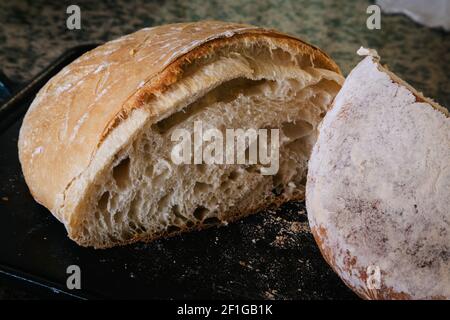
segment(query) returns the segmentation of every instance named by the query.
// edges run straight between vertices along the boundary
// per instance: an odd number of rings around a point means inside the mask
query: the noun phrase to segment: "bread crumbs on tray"
[[[264,293],[264,297],[269,300],[273,300],[275,299],[278,292],[277,290],[269,290],[265,292]]]
[[[239,263],[240,265],[249,269],[253,269],[253,268],[250,263],[243,261],[239,261]]]
[[[290,228],[289,230],[296,233],[301,232],[309,232],[310,229],[306,223],[301,223],[296,221],[291,223]]]
[[[282,247],[284,246],[286,241],[286,237],[285,236],[277,235],[274,240],[273,244],[278,247]]]

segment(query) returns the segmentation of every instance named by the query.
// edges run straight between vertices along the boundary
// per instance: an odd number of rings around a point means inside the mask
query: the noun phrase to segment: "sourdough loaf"
[[[303,199],[307,160],[316,138],[317,127],[344,81],[336,64],[322,51],[292,36],[252,26],[214,21],[194,22],[147,28],[107,43],[85,54],[63,69],[40,90],[24,118],[18,143],[20,160],[25,178],[33,197],[51,211],[66,227],[69,237],[81,245],[102,248],[160,237],[207,226],[226,223],[270,205],[293,199]],[[280,168],[276,176],[261,175],[261,165],[236,165],[174,164],[170,157],[173,130],[181,128],[190,129],[196,121],[202,121],[207,128],[280,128]]]
[[[306,194],[306,203],[311,229],[324,257],[345,283],[364,299],[450,299],[450,123],[448,111],[433,101],[425,97],[380,64],[375,51],[361,50],[362,54],[368,54],[348,76],[331,109],[327,114],[321,126],[319,137],[310,158]]]

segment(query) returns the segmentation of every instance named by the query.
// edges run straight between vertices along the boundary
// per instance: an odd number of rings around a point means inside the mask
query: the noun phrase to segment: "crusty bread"
[[[19,138],[19,154],[25,179],[35,199],[49,209],[66,227],[70,238],[81,245],[101,248],[155,238],[180,232],[228,222],[272,204],[303,197],[307,160],[316,138],[316,129],[344,80],[336,64],[322,51],[294,37],[252,26],[212,21],[176,24],[144,29],[105,44],[85,54],[65,68],[42,88],[25,116]],[[191,128],[195,120],[200,120],[209,127],[223,128],[280,128],[280,171],[274,176],[261,175],[259,165],[176,165],[171,162],[170,151],[173,145],[169,135],[175,128]]]
[[[450,123],[447,110],[424,96],[379,64],[377,55],[367,50],[366,53],[375,55],[364,58],[347,78],[331,109],[326,115],[320,128],[320,133],[310,158],[306,194],[306,204],[312,232],[326,260],[349,287],[362,297],[369,299],[450,299]]]

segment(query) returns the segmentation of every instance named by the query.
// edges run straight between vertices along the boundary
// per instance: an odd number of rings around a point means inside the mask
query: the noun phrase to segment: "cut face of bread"
[[[112,102],[120,100],[115,96],[125,94],[111,90],[106,83],[111,80],[111,75],[97,76],[89,87],[83,87],[81,93],[95,91],[80,103],[87,113],[79,113],[76,121],[61,116],[55,126],[61,144],[73,144],[69,155],[76,157],[76,161],[69,162],[70,172],[64,171],[68,178],[56,181],[52,190],[41,188],[42,181],[34,173],[37,161],[45,160],[45,153],[32,156],[32,150],[43,144],[42,149],[51,148],[52,141],[36,137],[37,118],[47,111],[42,100],[60,87],[56,79],[40,93],[25,119],[19,142],[22,166],[30,188],[37,200],[45,204],[65,225],[71,238],[80,244],[100,248],[142,240],[147,240],[188,230],[227,223],[272,204],[278,204],[288,199],[303,199],[307,162],[317,135],[317,127],[340,88],[343,79],[334,63],[320,51],[294,38],[252,27],[214,22],[159,27],[142,34],[128,36],[145,38],[138,49],[125,38],[112,45],[126,48],[116,67],[113,62],[103,68],[99,63],[92,73],[114,68],[112,72],[125,60],[138,55],[134,50],[153,50],[152,41],[158,41],[158,48],[166,46],[167,50],[160,50],[160,63],[168,66],[157,72],[151,70],[150,75],[136,80],[137,86],[111,117],[102,121],[103,113],[98,113],[98,119],[93,118],[97,110],[111,111],[102,105],[96,109],[91,106],[103,92]],[[175,143],[172,137],[176,130],[183,129],[192,133],[195,124],[201,122],[204,130],[216,129],[225,136],[226,129],[279,129],[279,168],[274,175],[263,175],[261,169],[266,165],[245,163],[241,164],[175,164],[171,156]],[[139,61],[115,74],[126,83],[129,70],[138,73],[147,66]],[[100,48],[81,58],[82,62],[99,57],[106,49]],[[71,89],[81,79],[75,75],[64,84]],[[173,50],[178,41],[183,41],[190,39],[184,47]],[[72,108],[75,96],[70,102],[53,108]],[[63,70],[67,75],[81,69],[74,67]],[[58,159],[57,150],[53,150],[47,159]],[[192,37],[196,37],[196,33],[205,33],[193,44]],[[49,171],[42,161],[39,169]],[[72,122],[71,128],[65,128],[67,121]],[[80,158],[79,152],[88,153]],[[172,59],[169,65],[164,59]],[[167,27],[173,34],[168,36]]]
[[[96,213],[82,222],[84,227],[82,236],[96,237],[95,242],[126,241],[142,232],[152,235],[182,230],[190,226],[224,223],[275,201],[276,197],[293,198],[302,198],[307,162],[313,144],[316,139],[317,126],[339,88],[336,74],[306,66],[285,65],[285,58],[278,57],[283,53],[274,50],[271,57],[268,48],[250,50],[246,53],[219,54],[204,65],[198,65],[166,92],[151,108],[158,111],[176,104],[176,111],[144,126],[129,145],[119,152],[114,160],[95,181],[96,187],[86,201],[89,205],[86,212]],[[261,175],[261,164],[246,165],[228,164],[174,164],[170,157],[174,144],[171,140],[171,134],[177,129],[185,129],[192,133],[195,121],[202,121],[204,129],[217,128],[225,134],[225,128],[259,129],[264,128],[280,128],[280,168],[276,175]]]
[[[306,192],[306,203],[312,231],[325,258],[346,284],[362,297],[369,299],[450,299],[450,124],[447,110],[423,96],[379,64],[377,58],[368,56],[350,74],[321,126],[319,137],[311,155]]]

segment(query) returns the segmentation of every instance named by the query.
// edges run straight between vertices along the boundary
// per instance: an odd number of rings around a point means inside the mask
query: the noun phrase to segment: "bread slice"
[[[321,126],[318,140],[311,155],[306,192],[306,204],[312,232],[325,258],[346,284],[362,297],[368,299],[450,299],[450,121],[448,111],[433,101],[425,97],[380,64],[375,51],[361,50],[362,54],[370,54],[352,70],[335,100],[332,110],[328,112]]]
[[[69,237],[81,245],[102,248],[135,242],[226,223],[270,205],[303,198],[307,161],[317,133],[317,127],[344,81],[336,64],[320,50],[291,36],[251,26],[213,21],[200,22],[176,24],[144,29],[105,44],[85,54],[65,68],[42,88],[26,114],[19,136],[19,155],[26,181],[35,199],[46,207],[66,226]],[[173,148],[172,133],[177,129],[191,130],[196,121],[202,121],[204,128],[217,128],[223,132],[228,128],[243,129],[280,128],[280,169],[276,175],[262,175],[260,164],[175,164],[170,156]]]

